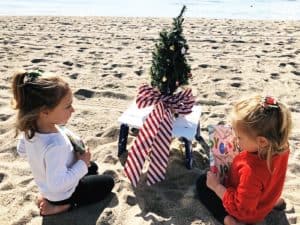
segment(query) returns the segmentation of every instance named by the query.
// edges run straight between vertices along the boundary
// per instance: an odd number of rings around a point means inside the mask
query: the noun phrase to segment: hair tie
[[[25,74],[26,79],[25,83],[28,82],[34,82],[38,77],[42,76],[42,72],[41,70],[38,70],[34,71],[26,72],[26,76]]]
[[[264,108],[279,108],[278,104],[275,98],[270,96],[266,96],[263,100],[262,105]]]

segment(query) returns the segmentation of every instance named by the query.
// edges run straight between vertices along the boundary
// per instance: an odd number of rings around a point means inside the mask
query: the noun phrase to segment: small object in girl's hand
[[[69,139],[73,147],[75,152],[80,152],[78,153],[83,154],[85,151],[85,147],[86,149],[85,145],[80,137],[75,134],[64,126],[59,126],[59,127],[66,135]]]
[[[68,136],[73,146],[75,152],[80,152],[78,153],[83,154],[85,151],[85,146],[82,140],[77,136]]]

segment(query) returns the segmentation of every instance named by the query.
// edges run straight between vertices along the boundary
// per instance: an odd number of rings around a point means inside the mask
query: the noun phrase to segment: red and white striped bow
[[[150,163],[147,174],[147,184],[150,185],[164,180],[169,156],[169,147],[171,142],[173,121],[173,113],[184,114],[188,114],[192,112],[192,108],[195,102],[195,101],[190,88],[171,96],[162,95],[159,91],[147,85],[144,85],[139,88],[138,96],[136,101],[138,108],[143,108],[154,104],[154,108],[150,114],[149,114],[144,123],[128,154],[128,157],[125,166],[125,174],[130,180],[133,186],[136,186],[140,178],[141,173],[146,157],[150,154]]]

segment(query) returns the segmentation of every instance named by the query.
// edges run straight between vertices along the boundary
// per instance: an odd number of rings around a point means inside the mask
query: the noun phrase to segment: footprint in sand
[[[289,58],[295,58],[296,56],[292,54],[285,54],[283,55],[278,56],[284,58],[286,57]]]
[[[287,62],[289,63],[285,63],[293,67],[294,68],[298,68],[298,64],[294,62]]]
[[[105,157],[105,158],[103,162],[106,163],[114,165],[119,161],[119,159],[113,155],[108,155],[106,156]]]
[[[0,128],[0,134],[4,134],[8,132],[9,132],[10,128]]]
[[[0,121],[6,121],[13,115],[6,114],[0,114]]]
[[[78,99],[82,100],[86,98],[90,98],[94,97],[95,93],[95,92],[90,90],[84,89],[81,89],[77,90],[75,93],[74,91],[74,96]]]
[[[296,102],[298,101],[294,102],[291,102],[290,110],[293,112],[300,112],[300,102]]]
[[[298,176],[300,176],[300,165],[296,164],[297,163],[293,163],[290,165],[290,169],[292,173]]]
[[[125,74],[120,72],[121,73],[117,72],[114,74],[113,75],[113,76],[118,78],[122,78]]]
[[[111,83],[109,84],[104,85],[105,88],[116,89],[120,87],[118,84]]]
[[[241,86],[241,83],[234,82],[236,83],[231,83],[230,86],[238,88]]]
[[[280,78],[280,74],[278,73],[271,73],[271,78],[274,79],[279,79]]]
[[[47,62],[45,61],[47,60],[38,58],[37,59],[33,59],[32,58],[31,63],[36,63]]]
[[[0,182],[1,184],[4,179],[5,179],[6,175],[4,173],[0,173]]]
[[[224,80],[220,78],[216,78],[211,80],[214,82],[218,82]]]
[[[5,179],[5,182],[1,183],[0,190],[4,191],[14,189],[15,188],[13,184],[9,181]]]
[[[89,49],[85,47],[81,47],[76,51],[81,52],[83,52],[87,49]]]
[[[279,67],[286,67],[287,64],[285,63],[281,63],[280,62]]]
[[[124,100],[129,99],[129,95],[128,97],[126,94],[114,92],[112,91],[98,91],[100,92],[93,91],[86,89],[80,89],[75,92],[74,91],[74,95],[77,99],[82,100],[83,100],[87,98],[98,97],[96,98],[105,97],[118,99],[122,99]]]
[[[52,52],[48,52],[43,55],[47,57],[56,56],[56,55],[59,56],[60,54]]]
[[[226,97],[227,96],[227,92],[224,92],[220,91],[215,93],[217,94],[215,95],[222,97]]]
[[[238,74],[241,74],[243,72],[237,69],[230,69],[230,73],[231,72]]]
[[[201,68],[205,68],[212,67],[210,65],[206,64],[201,64],[197,66]]]
[[[132,88],[136,89],[137,87],[138,86],[130,85],[125,86],[128,88]]]
[[[121,67],[120,66],[119,64],[113,64],[112,63],[111,68],[116,68],[117,66]]]
[[[69,76],[71,79],[77,79],[77,78],[79,74],[80,73],[74,73]]]
[[[133,72],[139,76],[141,76],[143,73],[145,71],[141,69]]]
[[[228,69],[228,66],[224,65],[220,65],[220,68],[223,69]]]
[[[120,131],[118,126],[112,126],[107,128],[103,131],[103,132],[101,136],[101,138],[108,138],[117,139],[119,135],[119,131]]]
[[[217,101],[211,100],[205,101],[207,100],[198,100],[196,103],[196,105],[199,104],[201,105],[212,106],[224,105],[225,103]]]
[[[300,76],[300,71],[292,71],[290,72],[297,76]]]
[[[85,66],[82,64],[77,63],[76,66],[77,68],[81,68]]]
[[[212,39],[204,39],[196,42],[204,42],[213,43],[217,43],[217,41]]]
[[[114,92],[110,91],[102,91],[97,93],[97,97],[107,97],[111,98],[120,99],[126,100],[130,98],[130,97],[125,94],[121,93]]]
[[[213,113],[209,116],[212,118],[225,118],[225,114],[219,113]]]
[[[239,40],[233,40],[232,43],[247,43],[245,41]]]
[[[72,67],[74,63],[70,62],[72,61],[64,61],[63,64],[71,67],[71,65]]]
[[[234,77],[230,79],[233,80],[240,80],[241,82],[242,78],[240,77]]]
[[[110,209],[105,209],[102,213],[100,219],[99,217],[98,221],[106,221],[103,223],[101,222],[101,224],[110,224],[114,224],[116,219],[117,219],[115,213]]]
[[[0,90],[9,90],[11,88],[9,86],[5,85],[0,85]]]
[[[30,178],[25,178],[18,183],[20,185],[24,187],[26,187],[29,183],[33,181],[33,177],[28,177]]]

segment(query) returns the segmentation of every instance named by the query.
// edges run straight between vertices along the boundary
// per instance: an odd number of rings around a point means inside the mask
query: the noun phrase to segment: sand
[[[207,169],[207,157],[202,146],[195,142],[194,151],[194,164],[192,170],[187,170],[184,165],[184,159],[176,141],[172,145],[166,180],[150,187],[146,186],[144,177],[137,188],[133,188],[124,174],[123,170],[126,154],[118,158],[117,153],[119,126],[117,119],[135,98],[139,86],[144,83],[149,83],[152,51],[161,29],[170,27],[171,19],[163,18],[66,17],[0,17],[0,190],[0,225],[31,224],[51,224],[68,225],[113,224],[118,225],[138,224],[143,225],[154,224],[177,225],[194,224],[219,224],[197,199],[194,184],[197,177]],[[191,65],[193,77],[190,85],[196,98],[196,103],[202,106],[201,127],[201,134],[207,142],[207,126],[221,121],[228,122],[228,114],[233,102],[244,96],[255,94],[271,94],[287,104],[291,108],[294,124],[293,133],[290,142],[291,152],[283,197],[289,202],[286,211],[273,211],[262,224],[300,224],[300,154],[298,150],[300,146],[300,98],[300,21],[207,20],[186,18],[184,25],[184,33],[190,47],[188,61]],[[49,217],[41,217],[34,202],[38,193],[27,162],[16,154],[16,142],[13,125],[15,112],[10,107],[11,94],[10,85],[12,74],[17,68],[30,69],[41,69],[61,75],[70,83],[74,93],[74,106],[76,110],[67,126],[83,137],[90,147],[94,160],[99,164],[101,173],[113,175],[116,183],[111,196],[103,202],[74,210],[63,214]],[[129,137],[129,146],[135,137]]]

